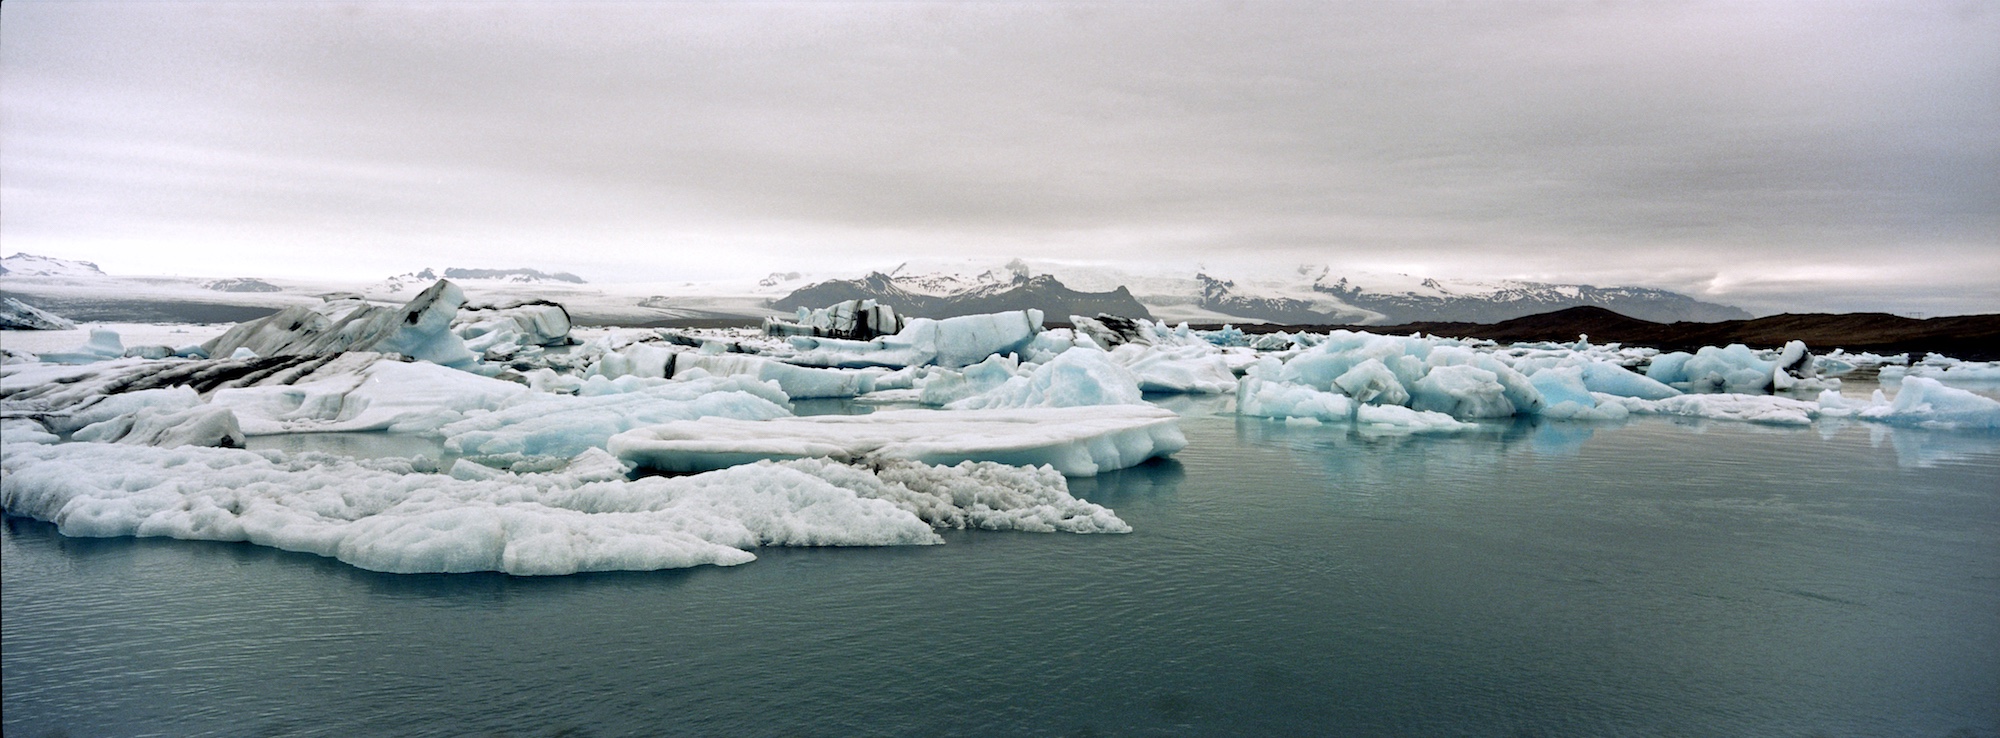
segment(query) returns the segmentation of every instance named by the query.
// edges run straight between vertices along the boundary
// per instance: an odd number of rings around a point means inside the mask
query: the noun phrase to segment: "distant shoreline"
[[[1389,335],[1418,334],[1512,342],[1531,341],[1573,342],[1585,334],[1594,343],[1619,343],[1676,352],[1740,342],[1754,348],[1776,348],[1791,340],[1803,340],[1815,352],[1841,349],[1882,354],[1911,353],[1914,358],[1930,351],[1965,360],[2000,361],[2000,313],[1919,319],[1881,313],[1791,314],[1709,323],[1656,323],[1587,305],[1493,323],[1427,322],[1392,325],[1344,325],[1230,324],[1248,334],[1350,330]],[[37,298],[33,304],[79,322],[233,323],[254,320],[276,312],[275,308],[217,303],[135,299]],[[641,321],[620,321],[598,316],[576,315],[575,326],[701,329],[758,327],[760,318],[719,316]],[[1223,323],[1190,324],[1204,330],[1220,329]],[[1048,327],[1070,327],[1065,321],[1048,321]]]
[[[1912,353],[1916,359],[1928,351],[1966,360],[2000,361],[2000,313],[1919,319],[1881,313],[1783,314],[1752,319],[1703,323],[1691,322],[1659,323],[1626,316],[1601,308],[1586,305],[1489,324],[1432,322],[1384,326],[1330,325],[1236,325],[1249,335],[1278,332],[1350,330],[1384,334],[1421,334],[1511,342],[1536,341],[1575,342],[1581,334],[1597,345],[1614,342],[1669,351],[1692,351],[1701,347],[1741,343],[1754,348],[1779,348],[1787,341],[1800,340],[1817,353],[1835,349],[1882,354]],[[1190,327],[1206,329],[1221,328],[1218,323]]]

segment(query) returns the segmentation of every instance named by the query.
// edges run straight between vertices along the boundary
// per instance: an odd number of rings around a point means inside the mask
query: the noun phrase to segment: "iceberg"
[[[947,465],[968,461],[988,461],[1018,466],[1049,466],[1068,476],[1085,476],[1128,467],[1178,451],[1187,444],[1173,412],[1147,405],[948,411],[924,410],[887,410],[866,415],[797,417],[758,421],[711,418],[670,423],[621,433],[612,437],[607,446],[616,457],[645,468],[671,472],[705,471],[768,459],[828,458],[849,463],[899,459]]]
[[[501,360],[544,347],[570,344],[571,317],[565,307],[557,303],[544,300],[531,300],[498,305],[468,305],[460,308],[452,323],[452,329],[465,343],[466,349],[492,360]]]
[[[854,397],[873,391],[875,374],[861,371],[804,367],[746,354],[711,354],[696,352],[682,352],[674,356],[671,366],[674,378],[698,376],[744,376],[775,383],[792,399],[838,398]]]
[[[9,443],[0,464],[0,502],[7,512],[53,522],[65,536],[161,536],[191,540],[238,541],[330,557],[367,570],[397,573],[499,572],[535,576],[616,570],[646,570],[748,563],[759,546],[862,546],[939,544],[935,527],[972,527],[1026,531],[1129,532],[1110,510],[1071,497],[1060,474],[976,464],[932,468],[900,461],[873,472],[820,460],[752,464],[688,477],[625,480],[624,467],[601,450],[586,451],[558,472],[527,474],[496,472],[477,480],[417,471],[409,458],[354,461],[330,456],[193,447],[167,448],[86,443],[48,445]]]
[[[242,448],[245,438],[235,415],[228,408],[206,405],[177,410],[163,410],[156,407],[146,407],[132,413],[91,424],[75,432],[72,437],[76,441],[132,444],[167,447],[182,446],[206,446],[226,448]]]
[[[893,307],[873,300],[856,299],[844,301],[821,309],[798,308],[795,321],[789,322],[774,318],[766,318],[763,323],[764,333],[774,336],[808,336],[863,341],[879,336],[896,334],[904,328],[905,320],[897,314]]]
[[[1346,395],[1316,389],[1306,385],[1265,380],[1255,372],[1241,380],[1237,393],[1237,414],[1245,416],[1278,419],[1302,418],[1325,422],[1352,422],[1357,429],[1377,433],[1419,433],[1450,432],[1477,428],[1476,424],[1461,421],[1445,413],[1412,409],[1397,405],[1372,405],[1359,402]]]
[[[1757,352],[1740,343],[1722,347],[1702,347],[1691,355],[1681,352],[1661,354],[1653,358],[1646,372],[1648,378],[1685,392],[1748,394],[1796,389],[1823,388],[1834,380],[1820,380],[1814,372],[1814,362],[1804,342],[1792,341],[1776,352]]]
[[[1646,376],[1632,372],[1624,367],[1607,361],[1589,361],[1581,364],[1580,380],[1590,392],[1602,393],[1651,400],[1657,400],[1682,394],[1679,390]]]
[[[1819,415],[1820,407],[1816,402],[1763,394],[1719,393],[1715,394],[1687,394],[1656,400],[1648,400],[1604,394],[1595,395],[1600,401],[1600,405],[1617,404],[1634,414],[1657,414],[1739,421],[1778,425],[1808,425]]]
[[[954,401],[944,406],[951,410],[972,410],[1006,408],[1042,408],[1102,405],[1144,405],[1137,377],[1100,350],[1079,348],[1067,351],[1023,374],[1017,374],[990,390]]]
[[[290,377],[287,383],[217,389],[210,395],[210,403],[234,411],[247,435],[266,435],[283,433],[372,431],[430,432],[474,413],[498,410],[535,392],[522,384],[485,377],[431,363],[396,361],[374,353],[348,353],[316,365],[305,375]]]
[[[1169,346],[1156,346],[1128,343],[1111,350],[1109,357],[1127,369],[1135,378],[1142,391],[1167,393],[1214,394],[1234,392],[1237,382],[1237,377],[1219,351],[1211,345]]]
[[[919,391],[918,399],[923,405],[940,406],[994,390],[1020,374],[1020,363],[1010,356],[995,355],[982,362],[968,366],[959,371],[937,368],[915,382]]]
[[[2000,402],[1966,390],[1947,386],[1938,380],[1927,377],[1906,377],[1893,401],[1885,404],[1876,404],[1860,410],[1856,415],[1863,419],[1892,424],[1932,428],[1977,429],[2000,429]]]
[[[1621,404],[1615,402],[1601,403],[1587,385],[1584,378],[1587,366],[1566,366],[1542,369],[1531,375],[1530,380],[1545,402],[1539,413],[1545,418],[1580,420],[1621,420],[1629,416],[1629,411]]]
[[[38,357],[42,362],[62,364],[85,364],[106,361],[125,357],[126,351],[118,332],[108,329],[99,328],[90,330],[90,338],[84,345],[67,351],[42,353]]]
[[[1411,396],[1398,379],[1379,359],[1369,358],[1349,369],[1333,380],[1333,386],[1357,402],[1378,405],[1403,405],[1411,400]]]
[[[1031,310],[961,316],[939,320],[924,318],[912,319],[896,334],[864,341],[794,336],[789,342],[799,353],[787,360],[801,365],[830,367],[900,367],[934,365],[955,369],[981,362],[991,355],[1022,352],[1043,331],[1041,310]]]
[[[1435,367],[1415,383],[1411,393],[1411,409],[1440,412],[1462,418],[1492,418],[1507,417],[1515,414],[1516,407],[1506,396],[1507,388],[1501,384],[1495,372],[1469,365],[1460,364]]]
[[[1884,381],[1893,381],[1912,376],[1930,378],[1949,383],[1985,383],[2000,382],[2000,362],[1965,361],[1930,353],[1922,361],[1906,366],[1882,366],[1879,375]]]
[[[0,443],[10,444],[15,443],[51,444],[61,442],[61,437],[49,431],[48,427],[41,422],[31,418],[0,418]]]
[[[418,360],[462,368],[475,364],[478,358],[466,347],[464,339],[452,331],[452,324],[466,299],[460,287],[442,279],[396,310],[355,300],[331,300],[316,306],[290,306],[259,320],[240,324],[200,347],[210,356],[229,356],[245,348],[262,357],[289,355],[328,355],[351,351],[394,353]]]
[[[458,420],[440,427],[446,449],[455,453],[486,456],[509,455],[571,457],[593,447],[604,447],[611,436],[640,427],[708,417],[760,420],[789,416],[787,396],[773,384],[738,375],[678,381],[627,376],[614,381],[595,376],[584,384],[577,396],[533,393],[506,407]]]
[[[10,297],[0,297],[0,330],[71,330],[77,327],[74,322],[67,319],[32,306]]]

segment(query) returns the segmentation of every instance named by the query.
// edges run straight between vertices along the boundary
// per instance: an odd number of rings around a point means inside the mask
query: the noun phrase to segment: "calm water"
[[[1648,418],[1610,427],[1518,424],[1451,438],[1363,438],[1338,429],[1209,416],[1195,403],[1184,425],[1193,444],[1174,460],[1073,484],[1077,494],[1111,506],[1138,531],[1121,537],[952,532],[946,546],[884,549],[765,549],[746,567],[536,578],[378,575],[316,557],[232,544],[63,538],[42,522],[7,519],[4,545],[4,727],[7,735],[815,735],[2000,736],[2000,436],[1890,431],[1858,425],[1802,431]]]

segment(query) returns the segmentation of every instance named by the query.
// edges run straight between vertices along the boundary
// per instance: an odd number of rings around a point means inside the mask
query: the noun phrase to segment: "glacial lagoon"
[[[1118,536],[944,530],[945,546],[760,549],[746,566],[548,577],[380,574],[319,557],[242,544],[63,537],[48,523],[9,516],[0,534],[6,735],[708,735],[1995,736],[2000,724],[2000,435],[1826,420],[1801,428],[1644,415],[1623,422],[1485,421],[1476,433],[1370,436],[1344,426],[1234,417],[1227,398],[1157,400],[1181,412],[1189,447],[1169,459],[1070,483],[1074,495],[1111,507],[1135,532]],[[342,454],[409,454],[423,448],[365,434],[331,437]],[[855,405],[820,405],[802,411],[866,411]]]

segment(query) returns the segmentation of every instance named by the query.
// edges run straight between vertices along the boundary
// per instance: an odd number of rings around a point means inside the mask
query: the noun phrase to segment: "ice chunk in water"
[[[1086,476],[1135,465],[1154,457],[1172,454],[1186,445],[1174,412],[1146,405],[953,411],[891,410],[856,416],[820,416],[754,421],[713,418],[672,423],[625,432],[612,437],[608,447],[618,457],[647,468],[669,471],[696,471],[726,467],[758,460],[825,457],[846,461],[869,459],[907,459],[932,464],[954,464],[969,460],[1028,466],[1050,465],[1067,476]]]
[[[115,331],[101,328],[91,329],[89,340],[83,345],[68,351],[48,352],[39,355],[39,359],[44,362],[62,364],[83,364],[109,360],[123,357],[125,352],[120,335]]]
[[[1097,405],[1135,405],[1144,404],[1137,378],[1103,351],[1076,347],[1025,374],[1014,376],[991,390],[952,402],[945,407],[955,410],[972,410],[1002,408],[1069,407]]]
[[[971,527],[1033,531],[1122,532],[1130,529],[1110,511],[1071,497],[1062,478],[1052,472],[975,464],[947,468],[892,462],[876,472],[815,460],[747,465],[696,476],[625,481],[618,463],[597,449],[578,456],[565,470],[541,474],[483,473],[476,480],[411,471],[407,461],[356,462],[330,456],[190,447],[174,448],[78,443],[43,446],[15,442],[0,460],[0,503],[8,512],[49,521],[69,536],[163,536],[193,540],[240,541],[332,557],[364,569],[397,573],[497,571],[520,575],[556,575],[587,571],[642,570],[746,563],[756,557],[745,549],[768,545],[805,546],[941,544],[932,527]]]
[[[175,446],[207,446],[240,449],[244,443],[244,435],[234,414],[228,408],[204,405],[178,410],[163,410],[157,407],[142,408],[136,412],[86,426],[71,436],[74,440],[170,447]]]
[[[762,420],[790,415],[784,395],[770,384],[746,377],[732,376],[680,381],[626,377],[615,382],[594,376],[579,396],[531,395],[504,409],[456,421],[440,428],[448,451],[478,455],[512,454],[570,456],[604,445],[615,434],[643,426],[707,417],[726,417],[747,420]]]

